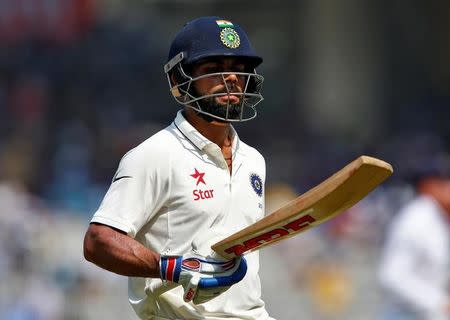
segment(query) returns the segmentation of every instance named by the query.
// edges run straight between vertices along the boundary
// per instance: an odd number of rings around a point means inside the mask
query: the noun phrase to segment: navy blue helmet
[[[255,106],[264,99],[260,93],[264,77],[256,73],[255,68],[262,63],[263,59],[255,53],[244,30],[237,24],[219,17],[210,16],[198,18],[187,23],[177,34],[171,45],[168,56],[168,60],[164,67],[164,71],[167,75],[171,92],[178,103],[194,109],[201,115],[228,122],[249,120],[255,118],[257,113]],[[235,58],[245,64],[245,72],[218,72],[194,78],[190,75],[191,67],[197,62],[222,58]],[[221,77],[226,88],[223,92],[207,95],[201,95],[195,89],[195,80],[207,77]],[[245,79],[245,87],[238,91],[227,84],[226,77],[232,73]],[[216,98],[228,95],[239,96],[239,103],[232,104],[230,98],[227,104],[222,106],[211,102]]]

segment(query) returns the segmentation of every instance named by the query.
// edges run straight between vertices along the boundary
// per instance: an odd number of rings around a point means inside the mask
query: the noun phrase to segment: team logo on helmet
[[[250,176],[250,182],[254,191],[255,191],[257,195],[261,197],[262,196],[263,186],[261,178],[257,174],[253,173]]]
[[[231,48],[238,48],[240,44],[240,38],[238,34],[234,29],[230,28],[224,28],[220,33],[220,38],[223,44],[228,47]]]

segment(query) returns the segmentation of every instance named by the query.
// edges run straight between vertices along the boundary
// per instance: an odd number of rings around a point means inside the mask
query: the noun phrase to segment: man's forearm
[[[122,232],[104,225],[96,224],[91,224],[86,234],[84,241],[84,254],[86,259],[102,268],[121,275],[137,277],[159,277],[159,254],[147,248],[134,239]]]

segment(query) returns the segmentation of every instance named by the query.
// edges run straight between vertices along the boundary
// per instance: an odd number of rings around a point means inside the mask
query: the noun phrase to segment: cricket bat
[[[343,212],[358,202],[385,180],[394,172],[390,164],[379,159],[367,156],[361,156],[316,186],[260,220],[216,243],[211,248],[222,257],[229,259],[257,250],[305,231],[323,223]]]

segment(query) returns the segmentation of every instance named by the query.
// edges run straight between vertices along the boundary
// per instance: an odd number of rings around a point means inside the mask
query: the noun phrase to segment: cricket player
[[[450,295],[449,291],[450,271],[450,166],[449,159],[443,157],[424,163],[422,169],[416,173],[416,182],[417,196],[398,213],[388,229],[387,238],[380,267],[379,275],[381,284],[385,291],[386,302],[384,308],[382,320],[444,320],[450,318]]]
[[[210,248],[213,243],[262,218],[264,213],[265,160],[259,152],[241,141],[231,123],[252,120],[256,115],[256,105],[263,99],[260,92],[263,79],[254,69],[263,61],[253,50],[243,29],[234,22],[215,17],[201,17],[186,24],[178,33],[172,43],[164,70],[167,75],[171,93],[177,102],[183,106],[172,123],[127,153],[122,159],[108,191],[92,219],[84,239],[84,252],[86,259],[107,270],[129,277],[129,301],[140,319],[270,319],[261,296],[258,252],[227,261],[215,255]]]

